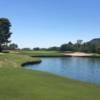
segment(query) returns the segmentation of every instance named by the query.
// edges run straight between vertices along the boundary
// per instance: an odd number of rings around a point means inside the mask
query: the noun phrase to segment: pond
[[[89,58],[73,57],[57,57],[53,58],[48,57],[44,58],[41,58],[42,62],[39,64],[29,65],[24,68],[35,70],[43,71],[51,73],[62,76],[67,77],[71,79],[79,80],[92,83],[96,83],[100,84],[100,60],[95,58]]]

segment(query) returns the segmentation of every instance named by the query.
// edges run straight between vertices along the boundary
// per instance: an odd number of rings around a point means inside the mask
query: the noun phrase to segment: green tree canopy
[[[12,50],[16,50],[18,47],[18,45],[14,43],[13,43],[9,45],[9,49]]]
[[[10,31],[11,24],[9,20],[6,18],[0,18],[0,53],[2,50],[2,45],[4,45],[6,43],[10,42],[9,39],[12,33]]]

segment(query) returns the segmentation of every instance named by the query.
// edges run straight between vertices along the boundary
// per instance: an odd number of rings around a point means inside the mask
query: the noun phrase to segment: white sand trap
[[[83,57],[88,56],[92,56],[94,54],[88,53],[79,52],[75,52],[73,53],[66,53],[63,55],[70,56],[76,56]]]

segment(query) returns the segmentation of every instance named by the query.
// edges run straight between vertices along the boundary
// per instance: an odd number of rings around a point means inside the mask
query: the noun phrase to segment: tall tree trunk
[[[2,52],[2,45],[0,43],[0,52]]]

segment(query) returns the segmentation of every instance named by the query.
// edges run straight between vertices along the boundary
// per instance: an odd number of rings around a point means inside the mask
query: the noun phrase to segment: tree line
[[[100,53],[100,45],[98,44],[93,44],[90,42],[86,42],[82,43],[82,40],[77,40],[77,42],[73,44],[72,42],[68,42],[67,44],[62,44],[59,49],[61,51],[66,51],[79,52],[92,53]]]
[[[47,48],[42,48],[36,47],[32,49],[28,48],[22,48],[22,50],[32,50],[36,51],[41,50],[54,51],[67,52],[79,52],[92,53],[99,53],[100,55],[100,44],[94,44],[90,42],[83,42],[83,40],[77,40],[77,42],[76,43],[72,43],[71,41],[67,43],[65,43],[58,47],[56,46],[51,47]]]
[[[100,55],[100,40],[99,38],[99,42],[98,44],[96,38],[95,41],[91,42],[84,42],[81,40],[77,40],[77,41],[76,43],[72,43],[71,41],[67,43],[60,45],[62,46],[56,47],[57,46],[46,48],[42,48],[36,47],[32,49],[33,50],[52,50],[50,51],[54,50],[64,52],[64,51],[71,52],[78,52],[76,51],[80,52],[93,53],[99,53]],[[2,52],[2,50],[14,50],[18,49],[18,45],[14,43],[9,43],[12,42],[8,39],[11,37],[12,32],[10,32],[11,23],[10,23],[9,19],[5,18],[0,18],[0,52]],[[22,50],[31,50],[30,48],[22,48]]]
[[[48,48],[40,48],[38,47],[32,49],[34,50],[46,50],[53,51],[54,50],[64,52],[79,52],[92,53],[99,53],[100,55],[100,45],[98,44],[93,44],[90,42],[82,42],[82,40],[77,40],[77,42],[76,43],[72,43],[71,41],[67,43],[60,45],[62,46],[56,47],[56,46]]]

